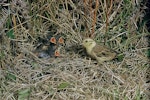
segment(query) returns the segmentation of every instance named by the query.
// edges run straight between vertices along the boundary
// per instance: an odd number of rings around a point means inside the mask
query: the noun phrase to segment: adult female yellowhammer
[[[84,47],[85,47],[87,54],[92,58],[97,60],[99,64],[100,63],[104,63],[102,62],[107,61],[114,59],[116,56],[116,52],[115,51],[108,48],[104,46],[98,45],[93,39],[87,38],[88,39],[84,39],[82,44],[83,46]]]

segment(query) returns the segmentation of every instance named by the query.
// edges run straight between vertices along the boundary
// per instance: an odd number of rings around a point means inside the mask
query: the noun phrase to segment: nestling
[[[115,51],[112,50],[106,47],[96,44],[96,42],[92,39],[88,38],[82,41],[84,42],[82,43],[83,47],[85,47],[87,53],[92,59],[96,59],[98,62],[99,63],[103,63],[104,61],[108,61],[113,59],[117,56],[116,55]]]

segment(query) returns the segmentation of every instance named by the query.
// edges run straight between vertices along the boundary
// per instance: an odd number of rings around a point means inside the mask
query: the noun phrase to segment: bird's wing
[[[93,52],[98,56],[96,57],[103,57],[106,56],[104,57],[114,56],[112,57],[116,56],[116,55],[115,51],[108,48],[104,46],[98,45],[97,45],[93,48]]]

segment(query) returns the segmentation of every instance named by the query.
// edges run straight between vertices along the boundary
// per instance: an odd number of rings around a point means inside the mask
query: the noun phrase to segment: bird
[[[41,58],[56,57],[54,58],[61,57],[61,47],[65,44],[64,40],[62,36],[52,36],[50,37],[50,36],[45,39],[41,38],[37,38],[39,39],[38,42],[40,42],[37,46],[33,52],[37,57]]]
[[[61,45],[65,44],[64,43],[64,39],[60,36],[59,38],[58,35],[55,39],[55,37],[51,37],[50,39],[50,43],[55,45],[53,45],[54,55],[56,57],[60,57],[60,50],[61,52],[60,48],[61,50]],[[49,50],[50,52],[51,47]]]
[[[94,40],[90,38],[87,38],[83,40],[82,45],[86,50],[87,54],[93,59],[97,60],[98,62],[98,63],[102,64],[103,62],[112,60],[116,57],[117,53],[113,50],[112,50],[109,48],[108,47],[97,44]]]

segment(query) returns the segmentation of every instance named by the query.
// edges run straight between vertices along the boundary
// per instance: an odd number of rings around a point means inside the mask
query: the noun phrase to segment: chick
[[[96,59],[98,62],[98,63],[102,64],[104,61],[108,61],[113,59],[117,56],[116,55],[115,51],[112,50],[106,47],[96,44],[96,42],[92,39],[88,38],[82,41],[84,42],[82,43],[83,47],[85,47],[87,53],[92,59]]]

